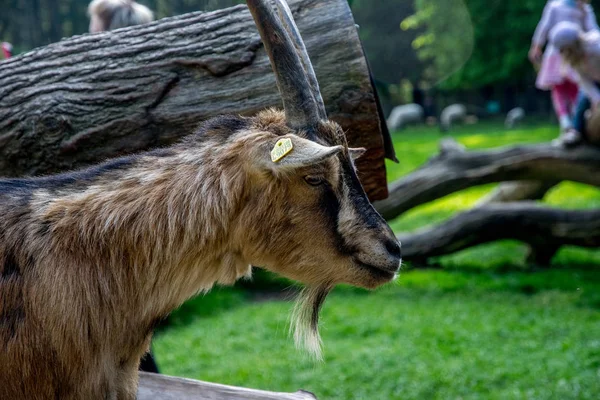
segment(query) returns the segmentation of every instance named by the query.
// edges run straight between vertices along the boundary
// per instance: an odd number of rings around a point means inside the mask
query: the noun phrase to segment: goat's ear
[[[290,169],[299,168],[313,165],[321,162],[339,153],[343,150],[343,146],[325,146],[310,140],[305,139],[293,134],[282,136],[269,139],[268,147],[265,146],[261,159],[272,169],[277,169],[281,168]]]
[[[350,148],[348,149],[351,159],[355,161],[356,160],[362,156],[366,152],[366,148],[362,147],[360,148]]]

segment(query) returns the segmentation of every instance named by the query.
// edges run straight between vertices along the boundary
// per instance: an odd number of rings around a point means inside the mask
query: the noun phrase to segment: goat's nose
[[[399,242],[394,240],[390,240],[385,242],[385,247],[388,252],[392,257],[400,259],[401,257],[401,246]]]
[[[401,248],[400,243],[396,240],[387,240],[383,243],[386,250],[387,254],[384,258],[385,268],[386,270],[395,272],[399,270],[401,262]]]

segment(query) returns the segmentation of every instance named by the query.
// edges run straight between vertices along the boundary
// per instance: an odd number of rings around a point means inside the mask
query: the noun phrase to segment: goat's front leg
[[[122,366],[119,375],[119,380],[117,386],[117,394],[116,398],[119,400],[135,400],[137,397],[137,391],[139,378],[139,374],[138,369],[139,359],[132,365]]]
[[[127,359],[121,360],[119,367],[119,376],[117,390],[117,400],[135,400],[137,397],[137,390],[139,382],[139,367],[141,358],[149,351],[152,335],[150,334],[143,342]]]

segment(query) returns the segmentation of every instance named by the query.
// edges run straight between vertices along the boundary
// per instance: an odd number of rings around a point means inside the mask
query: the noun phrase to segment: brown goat
[[[251,118],[225,116],[206,122],[198,131],[172,147],[118,159],[85,170],[44,178],[0,180],[0,398],[5,399],[135,399],[138,363],[148,346],[155,324],[184,301],[218,283],[229,284],[251,273],[250,265],[258,265],[307,285],[298,314],[297,339],[318,353],[317,314],[329,290],[338,282],[373,288],[394,278],[400,265],[400,247],[392,231],[371,206],[358,180],[352,158],[361,152],[348,148],[342,128],[327,119],[313,71],[286,4],[278,1],[282,23],[266,0],[247,0],[276,73],[286,112],[266,110]],[[278,161],[273,161],[270,152],[281,138],[290,139],[294,149]]]

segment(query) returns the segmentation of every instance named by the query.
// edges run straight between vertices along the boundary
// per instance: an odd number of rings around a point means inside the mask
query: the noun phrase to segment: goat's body
[[[189,156],[184,149],[176,152],[167,150],[118,159],[83,171],[48,178],[0,180],[0,347],[0,399],[91,398],[135,398],[138,361],[147,349],[153,328],[157,322],[180,303],[199,291],[208,289],[216,282],[229,283],[248,272],[248,265],[236,264],[236,257],[224,250],[231,247],[227,235],[229,210],[243,188],[232,173],[230,181],[221,178],[221,174],[209,173],[205,162],[225,173],[229,167],[220,150],[226,147],[226,135],[209,136],[206,155]],[[234,125],[242,120],[230,120]]]

